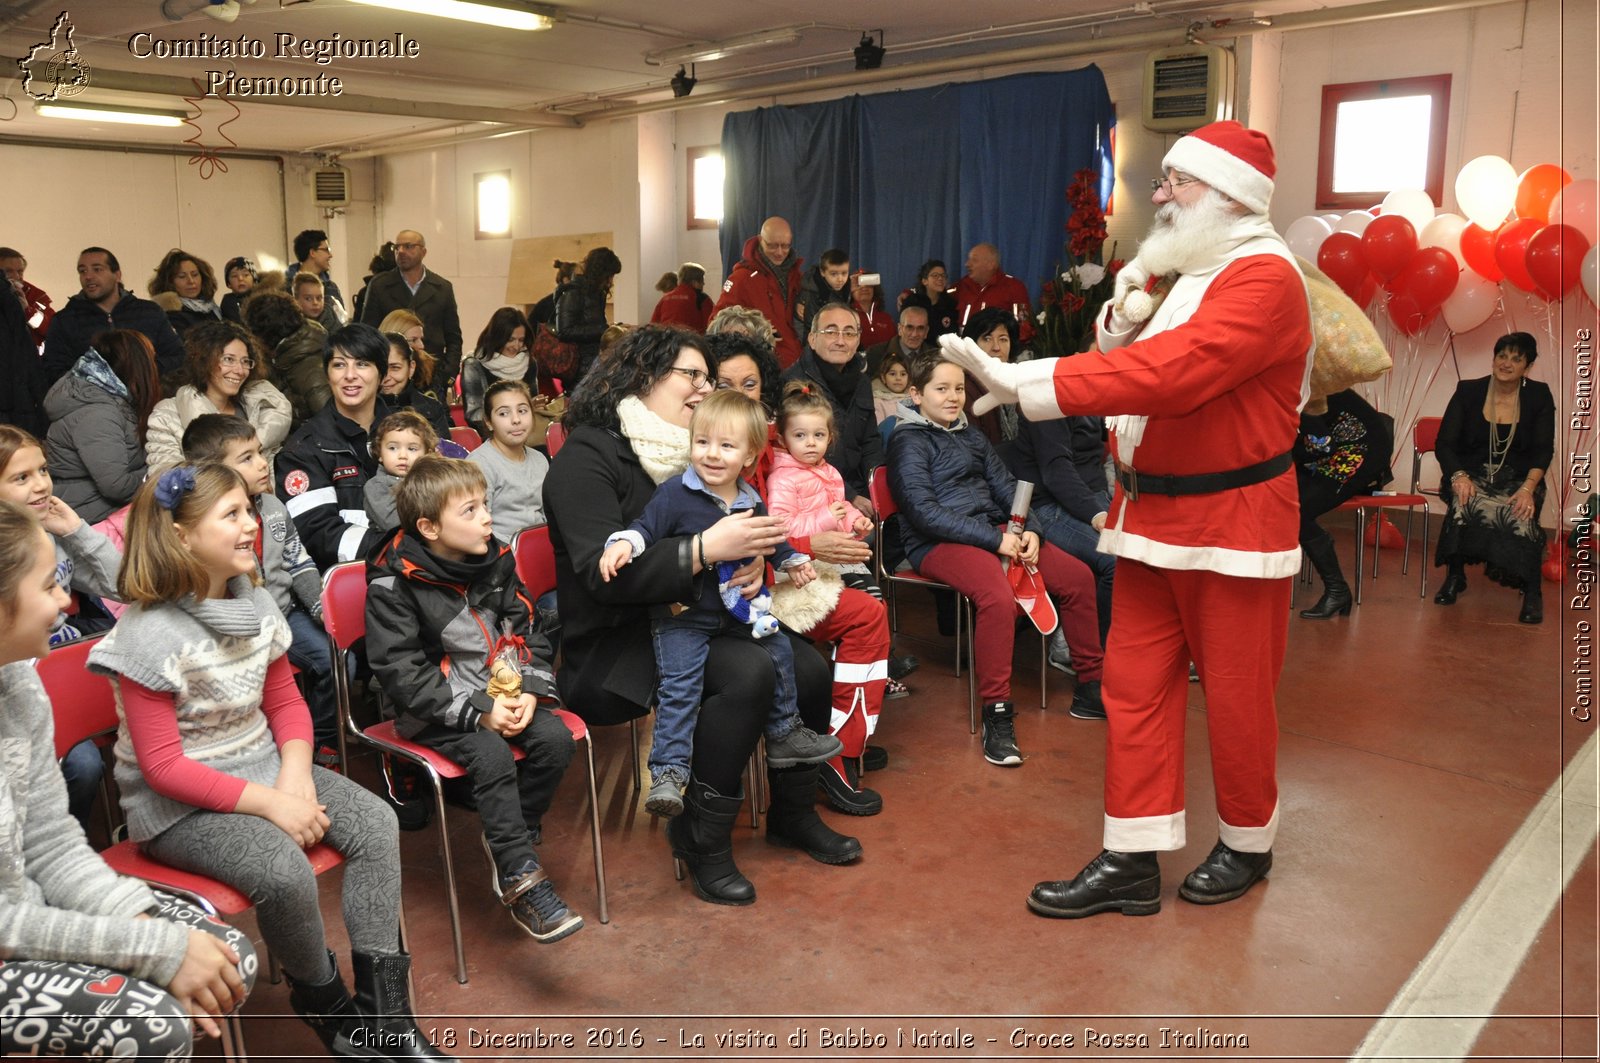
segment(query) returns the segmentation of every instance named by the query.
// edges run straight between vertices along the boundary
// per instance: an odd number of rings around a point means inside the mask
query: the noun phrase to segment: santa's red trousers
[[[875,730],[884,695],[890,639],[885,604],[866,592],[846,587],[833,611],[822,621],[804,634],[814,641],[834,643],[834,674],[830,733],[836,735],[844,746],[842,756],[852,758],[861,757],[867,740]]]
[[[1113,593],[1114,620],[1106,650],[1103,696],[1107,717],[1104,848],[1126,852],[1181,849],[1185,844],[1184,758],[1190,659],[1194,660],[1202,680],[1221,841],[1238,851],[1263,852],[1271,848],[1278,820],[1276,773],[1277,726],[1274,695],[1285,653],[1292,580],[1232,577],[1212,572],[1162,569],[1119,558]]]

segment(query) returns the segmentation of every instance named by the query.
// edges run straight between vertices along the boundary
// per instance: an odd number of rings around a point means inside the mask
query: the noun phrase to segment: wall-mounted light
[[[185,111],[91,103],[59,101],[34,102],[35,113],[43,117],[161,127],[177,127],[182,125],[187,115]]]
[[[407,13],[449,18],[501,28],[531,31],[550,29],[554,24],[553,17],[524,9],[473,0],[351,0],[355,3]]]
[[[650,65],[664,65],[692,63],[703,61],[709,62],[737,53],[772,46],[795,43],[802,39],[799,30],[792,28],[780,28],[696,45],[681,46],[645,53],[644,58]]]
[[[674,98],[684,98],[690,95],[697,83],[697,79],[692,74],[686,74],[684,66],[680,66],[677,72],[669,81]]]
[[[883,47],[883,32],[880,28],[878,32],[878,41],[874,43],[869,32],[864,32],[859,43],[853,51],[856,70],[865,70],[878,69],[881,65],[887,50]]]
[[[475,175],[475,236],[479,239],[494,239],[508,237],[511,232],[511,171],[498,171]]]

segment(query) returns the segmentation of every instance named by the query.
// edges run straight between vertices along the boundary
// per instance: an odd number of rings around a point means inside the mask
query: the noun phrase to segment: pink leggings
[[[1009,700],[1017,607],[998,554],[965,544],[942,543],[928,552],[917,567],[919,573],[949,584],[976,604],[975,641],[975,666],[979,699],[986,703]],[[1083,563],[1048,542],[1042,544],[1037,566],[1055,603],[1079,682],[1101,679],[1103,650],[1099,634],[1094,573]]]

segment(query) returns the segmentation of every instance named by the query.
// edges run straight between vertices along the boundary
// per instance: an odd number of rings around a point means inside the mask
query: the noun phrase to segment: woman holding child
[[[786,540],[782,520],[738,512],[722,517],[701,534],[668,536],[644,550],[607,581],[598,566],[608,538],[640,517],[659,484],[681,474],[689,464],[691,417],[717,380],[704,338],[678,330],[648,325],[622,339],[614,357],[598,364],[575,392],[565,422],[569,435],[545,480],[544,495],[556,556],[565,663],[558,678],[564,699],[593,724],[617,724],[648,712],[654,697],[656,665],[651,635],[651,614],[699,597],[705,568],[755,556],[734,578],[759,588],[766,555]],[[766,652],[742,633],[730,632],[709,639],[699,714],[694,725],[685,811],[668,826],[674,855],[688,864],[697,894],[713,903],[749,904],[755,891],[733,863],[730,833],[743,798],[740,777],[774,703],[774,668]],[[798,847],[824,863],[846,862],[860,856],[860,842],[832,831],[814,812],[818,766],[806,764],[770,772],[769,840]],[[798,710],[808,728],[826,730],[829,717],[829,676],[824,660],[807,644],[780,632],[792,642]]]

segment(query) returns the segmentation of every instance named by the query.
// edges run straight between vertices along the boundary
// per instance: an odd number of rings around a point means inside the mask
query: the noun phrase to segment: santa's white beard
[[[1226,242],[1229,232],[1240,219],[1231,202],[1214,189],[1208,189],[1198,201],[1186,208],[1171,200],[1158,209],[1149,232],[1139,247],[1137,259],[1150,276],[1185,272],[1186,267],[1198,263],[1214,263],[1219,246]]]

